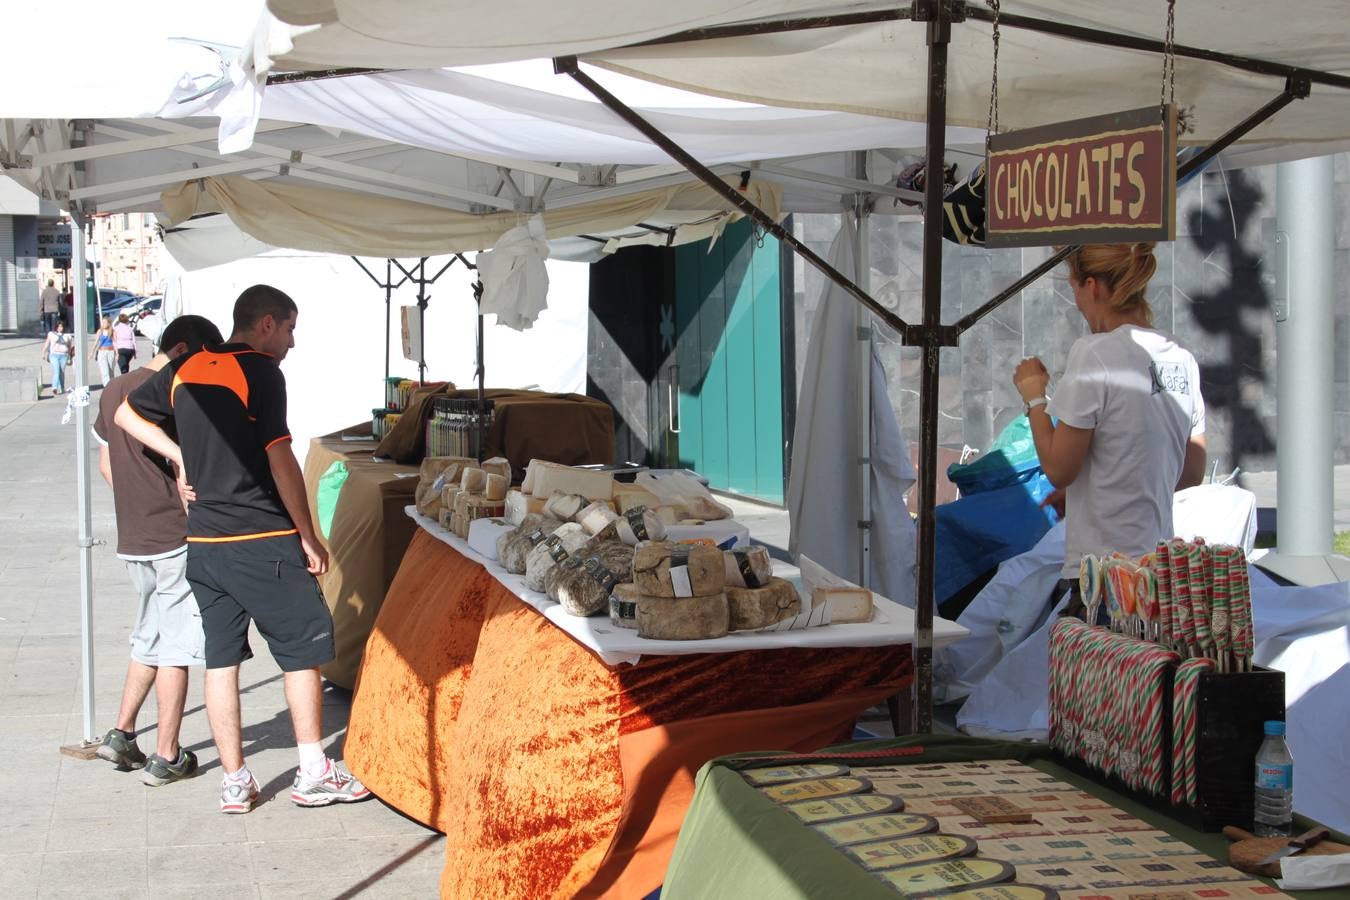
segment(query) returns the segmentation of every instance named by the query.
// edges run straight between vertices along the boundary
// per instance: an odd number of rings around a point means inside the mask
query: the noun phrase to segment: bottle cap
[[[1285,722],[1272,720],[1264,722],[1264,734],[1270,736],[1281,736],[1285,735]]]

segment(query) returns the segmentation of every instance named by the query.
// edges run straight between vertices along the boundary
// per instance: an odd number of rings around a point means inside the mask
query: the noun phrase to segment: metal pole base
[[[83,760],[93,760],[97,758],[97,750],[101,743],[101,738],[90,741],[83,741],[73,744],[61,745],[59,749],[61,755]]]

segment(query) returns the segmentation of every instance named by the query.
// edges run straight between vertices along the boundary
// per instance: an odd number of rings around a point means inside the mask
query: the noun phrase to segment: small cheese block
[[[443,508],[439,511],[438,522],[441,528],[447,531],[451,530],[451,519],[453,515],[453,510],[449,508]]]
[[[527,465],[525,475],[522,481],[521,487],[521,491],[526,494],[532,494],[533,488],[536,465],[542,461],[535,459],[531,459]]]
[[[608,503],[598,501],[588,505],[579,512],[575,518],[589,534],[595,535],[609,525],[616,522],[619,517]]]
[[[674,544],[664,541],[651,541],[638,544],[635,551],[633,567],[633,581],[644,595],[671,597],[704,597],[718,593],[725,586],[725,568],[721,551],[710,546]]]
[[[637,626],[636,617],[636,602],[639,595],[635,585],[630,582],[616,584],[610,596],[608,605],[611,624],[617,627],[636,630]]]
[[[497,517],[490,518],[479,518],[469,523],[468,541],[470,548],[489,559],[498,560],[498,543],[501,536],[514,531],[514,526],[503,518]]]
[[[590,500],[584,495],[555,492],[549,496],[544,508],[545,514],[564,520],[575,520],[579,513],[590,504]]]
[[[473,467],[465,467],[461,473],[461,489],[467,492],[478,494],[483,493],[486,485],[486,474],[481,468]]]
[[[658,541],[666,538],[666,528],[655,511],[640,506],[631,508],[614,522],[620,540],[627,544],[634,546],[644,541]]]
[[[853,586],[818,586],[813,590],[812,599],[813,605],[828,604],[829,616],[832,623],[863,623],[871,620],[873,611],[873,595],[869,589]]]
[[[533,478],[529,491],[537,496],[550,497],[556,492],[581,495],[591,500],[612,500],[614,481],[611,472],[573,468],[554,463],[535,460],[531,466]]]
[[[486,473],[490,475],[498,475],[505,478],[509,486],[512,476],[512,472],[510,463],[506,458],[498,456],[484,461],[478,466]]]
[[[457,483],[460,476],[460,469],[465,463],[472,464],[473,460],[463,457],[446,456],[448,457],[428,457],[423,459],[419,467],[419,480],[415,495],[415,503],[420,507],[424,499],[433,494],[439,494],[444,487],[452,483]]]
[[[455,512],[451,519],[452,525],[451,529],[454,534],[462,539],[466,539],[468,530],[468,522],[465,517]]]
[[[564,561],[574,552],[581,549],[591,538],[578,523],[568,522],[556,529],[549,537],[528,552],[525,567],[525,586],[530,590],[541,592],[545,590],[545,580],[550,569]]]
[[[711,595],[681,598],[674,598],[639,595],[636,601],[636,620],[639,637],[661,640],[693,640],[723,637],[729,632],[728,600],[725,592],[720,591]]]
[[[506,510],[506,519],[518,523],[529,514],[542,514],[546,505],[543,499],[536,498],[520,491],[512,490],[507,492],[505,500]]]
[[[504,501],[509,487],[509,479],[505,476],[493,473],[488,473],[485,478],[485,485],[483,493],[488,499],[496,501]]]
[[[577,616],[587,616],[606,613],[612,589],[631,571],[632,548],[615,541],[608,541],[595,548],[586,556],[583,551],[556,568],[549,579],[551,583],[550,595],[560,603],[565,612]]]
[[[772,562],[767,546],[751,545],[724,551],[724,559],[727,585],[737,587],[761,587],[768,583],[772,576]]]
[[[470,495],[464,506],[464,515],[467,521],[473,521],[477,519],[503,516],[505,509],[503,500],[496,500],[480,495]]]
[[[619,512],[624,513],[633,508],[639,506],[653,508],[661,504],[657,496],[644,488],[635,485],[615,482],[613,500]]]
[[[455,498],[453,506],[453,511],[456,516],[464,518],[467,514],[469,502],[475,495],[466,490],[461,490]]]
[[[795,587],[784,579],[771,578],[764,587],[749,588],[730,587],[726,590],[729,612],[729,628],[734,631],[759,629],[796,616],[801,610],[801,600]]]

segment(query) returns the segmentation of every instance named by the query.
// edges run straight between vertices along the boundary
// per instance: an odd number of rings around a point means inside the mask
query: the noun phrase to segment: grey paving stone
[[[43,855],[39,881],[39,898],[87,898],[91,896],[121,900],[137,900],[148,897],[146,854],[143,850],[133,850],[50,852]]]

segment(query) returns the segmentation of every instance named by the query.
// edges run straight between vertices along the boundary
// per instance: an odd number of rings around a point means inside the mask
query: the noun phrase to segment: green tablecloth
[[[695,898],[754,898],[758,900],[895,898],[897,894],[741,778],[737,770],[763,764],[755,759],[775,753],[718,758],[704,766],[698,775],[696,792],[684,821],[662,891],[662,900],[691,900]],[[820,755],[793,759],[821,759],[859,767],[1014,758],[1091,793],[1218,860],[1227,861],[1228,840],[1220,834],[1199,832],[1070,771],[1054,762],[1047,747],[1039,744],[1001,742],[955,736],[933,735],[884,741],[870,741],[829,748]],[[1350,890],[1290,892],[1295,898],[1347,898]]]

